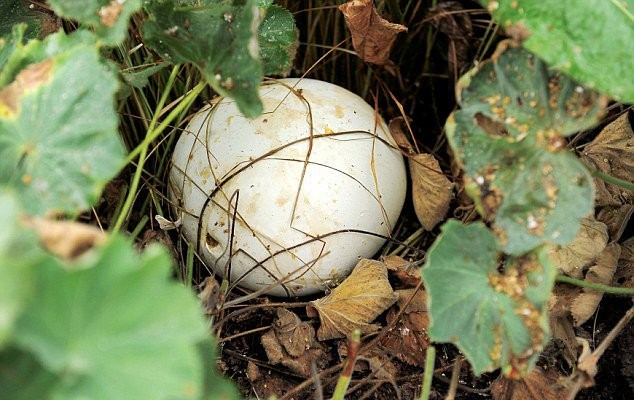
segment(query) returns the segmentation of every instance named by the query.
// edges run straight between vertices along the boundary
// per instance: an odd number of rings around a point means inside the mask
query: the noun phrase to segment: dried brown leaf
[[[426,354],[426,350],[430,344],[430,340],[427,333],[429,325],[429,318],[426,305],[426,294],[423,290],[409,289],[396,291],[399,296],[398,303],[389,310],[387,317],[387,322],[391,324],[400,311],[401,313],[400,317],[392,329],[387,332],[380,342],[383,348],[394,354],[401,360],[411,365],[416,365],[420,366],[424,365]]]
[[[491,395],[494,400],[559,400],[565,398],[566,393],[562,387],[557,384],[558,377],[557,373],[553,368],[546,371],[539,367],[535,367],[527,376],[519,380],[515,380],[507,378],[502,375],[491,384]]]
[[[453,183],[443,174],[438,162],[432,154],[418,154],[409,159],[409,164],[412,183],[412,193],[414,206],[416,214],[423,227],[430,232],[439,222],[443,220],[449,208],[453,187]]]
[[[595,265],[590,268],[585,277],[584,281],[592,283],[598,283],[608,285],[611,283],[621,251],[620,245],[611,242],[603,251],[599,256]],[[584,287],[582,293],[572,301],[571,312],[575,322],[575,326],[579,326],[586,322],[594,313],[604,293]]]
[[[406,133],[403,128],[406,124],[405,123],[405,119],[401,116],[392,119],[389,123],[389,130],[391,135],[394,139],[398,147],[400,148],[409,154],[414,154],[415,152],[413,147],[410,142],[409,137]]]
[[[351,32],[353,46],[358,55],[363,61],[381,65],[390,64],[389,55],[398,34],[408,29],[404,26],[399,24],[391,23],[379,16],[374,4],[374,0],[351,0],[339,6],[339,7]]]
[[[608,240],[607,228],[605,224],[597,221],[593,218],[586,218],[581,221],[581,226],[575,238],[567,246],[556,246],[554,245],[549,248],[549,255],[553,263],[559,271],[575,278],[581,278],[583,275],[584,267],[588,266],[603,250],[607,244]]]
[[[311,372],[311,362],[316,361],[323,363],[324,359],[324,352],[320,344],[316,341],[313,327],[306,322],[303,322],[296,314],[283,308],[279,308],[271,330],[262,335],[261,341],[269,360],[272,364],[280,364],[288,368],[294,372],[303,376],[310,376]]]
[[[597,213],[596,219],[606,225],[610,241],[618,241],[625,230],[634,211],[634,205],[630,204],[625,204],[621,206],[606,206],[601,208]]]
[[[40,218],[30,218],[24,222],[29,227],[35,230],[39,236],[42,244],[48,251],[63,259],[70,260],[77,258],[89,250],[94,246],[104,243],[107,239],[107,235],[96,227],[80,223],[69,221],[57,221]]]
[[[621,244],[621,254],[618,261],[617,270],[613,279],[613,280],[618,286],[625,287],[634,288],[634,237],[631,237]]]
[[[363,372],[370,371],[373,377],[390,381],[395,383],[395,379],[398,375],[399,370],[398,369],[391,360],[393,358],[385,350],[379,347],[372,347],[363,349],[363,353],[358,354],[354,368],[354,372]],[[344,361],[349,357],[347,341],[345,340],[339,340],[337,343],[337,351],[340,361]]]
[[[411,287],[416,287],[419,283],[421,279],[420,268],[414,267],[412,263],[407,261],[399,256],[392,255],[383,257],[381,259],[385,264],[390,272],[391,271],[404,285]]]
[[[391,287],[387,276],[387,268],[384,263],[375,260],[361,259],[350,275],[336,288],[328,295],[318,300],[311,302],[306,311],[310,317],[319,316],[321,324],[316,335],[320,341],[346,337],[355,329],[360,329],[363,334],[374,332],[379,329],[379,325],[370,323],[379,315],[396,302],[398,296]]]
[[[585,147],[581,158],[593,165],[602,172],[629,182],[634,181],[634,133],[629,118],[630,113],[626,112],[617,119],[605,127],[595,139]],[[595,202],[597,206],[617,206],[634,203],[634,192],[606,183],[599,179],[595,179],[597,193]]]
[[[201,290],[198,294],[198,298],[199,298],[203,306],[205,313],[210,315],[216,313],[219,309],[220,305],[222,301],[222,293],[220,290],[220,285],[214,277],[207,277],[200,286],[201,286]]]

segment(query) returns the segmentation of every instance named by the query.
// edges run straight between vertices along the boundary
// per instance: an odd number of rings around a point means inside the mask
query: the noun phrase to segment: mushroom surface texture
[[[266,294],[281,296],[298,296],[311,294],[334,287],[348,275],[359,259],[372,257],[391,235],[405,200],[407,180],[404,161],[382,118],[359,96],[341,87],[319,80],[287,78],[263,83],[259,91],[265,111],[256,119],[246,119],[239,111],[234,101],[228,98],[217,98],[193,116],[175,147],[169,178],[169,195],[174,205],[174,217],[182,219],[182,233],[208,267],[221,277],[229,274],[231,283],[255,291],[266,288]]]

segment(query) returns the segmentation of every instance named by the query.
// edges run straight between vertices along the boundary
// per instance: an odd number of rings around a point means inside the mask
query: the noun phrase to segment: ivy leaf
[[[511,0],[482,0],[494,18],[511,36],[524,40],[523,45],[556,69],[565,73],[588,86],[609,94],[617,100],[630,103],[634,103],[634,81],[631,74],[634,69],[634,41],[630,38],[634,37],[634,0],[605,1],[547,0],[524,0],[520,2]]]
[[[96,201],[104,185],[116,174],[122,163],[124,150],[117,131],[118,117],[114,108],[114,97],[118,84],[115,73],[100,60],[99,52],[92,35],[84,30],[71,35],[60,33],[49,36],[43,41],[33,40],[23,47],[18,36],[0,45],[0,55],[6,45],[14,50],[5,63],[6,68],[0,76],[0,85],[5,85],[0,91],[0,185],[15,187],[20,195],[25,208],[29,213],[41,215],[53,210],[74,213],[84,210]],[[13,33],[20,35],[19,29]]]
[[[556,273],[543,249],[515,258],[511,257],[503,261],[498,250],[497,238],[483,223],[477,223],[465,226],[455,220],[450,220],[442,227],[442,232],[430,249],[422,274],[428,294],[428,303],[431,322],[429,333],[432,340],[440,342],[452,342],[466,355],[476,375],[502,367],[505,375],[516,378],[525,375],[531,369],[548,340],[549,332],[547,313],[547,303]],[[502,261],[503,273],[497,270]]]
[[[34,296],[16,325],[15,344],[22,349],[32,352],[46,369],[61,377],[52,391],[57,398],[195,398],[201,395],[203,377],[197,344],[206,337],[206,329],[193,295],[183,287],[169,279],[170,257],[158,247],[149,247],[140,257],[123,237],[114,237],[103,247],[94,250],[66,268],[55,265],[39,265]]]
[[[125,39],[128,29],[128,21],[131,15],[139,9],[141,5],[141,0],[86,0],[82,1],[70,0],[49,0],[48,2],[57,15],[66,18],[75,20],[92,28],[96,36],[107,45],[115,45],[121,42]]]
[[[593,210],[594,188],[591,177],[580,161],[566,149],[564,137],[593,125],[601,118],[606,104],[606,98],[577,84],[561,74],[552,71],[539,59],[509,40],[501,43],[493,57],[462,77],[457,86],[461,110],[454,112],[448,119],[446,126],[449,142],[465,172],[465,186],[483,217],[493,220],[502,250],[513,255],[522,254],[546,242],[565,244],[574,238],[580,224],[579,220]]]
[[[234,98],[241,112],[248,117],[254,117],[262,113],[262,105],[258,96],[258,86],[263,77],[263,68],[259,61],[259,49],[257,36],[261,15],[255,0],[248,0],[237,6],[238,1],[228,2],[203,1],[196,5],[180,0],[152,0],[146,6],[150,18],[142,25],[142,34],[146,42],[155,49],[163,57],[177,63],[191,63],[199,68],[206,80],[221,95]]]
[[[264,70],[264,75],[287,75],[290,70],[297,46],[297,37],[295,29],[295,22],[291,13],[284,8],[276,5],[271,5],[266,10],[266,15],[259,27],[258,32],[258,40],[260,47],[260,55]]]

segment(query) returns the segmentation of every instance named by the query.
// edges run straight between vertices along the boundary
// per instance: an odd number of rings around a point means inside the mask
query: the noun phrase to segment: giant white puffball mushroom
[[[283,79],[263,83],[259,91],[264,107],[262,115],[254,119],[244,118],[231,98],[219,98],[193,116],[175,147],[169,179],[169,192],[177,218],[182,219],[182,231],[187,241],[194,246],[205,264],[221,276],[230,273],[229,281],[242,287],[279,296],[301,296],[332,288],[348,275],[359,259],[372,257],[390,236],[402,208],[406,192],[406,172],[403,158],[381,117],[359,96],[341,87],[321,81],[306,79]]]

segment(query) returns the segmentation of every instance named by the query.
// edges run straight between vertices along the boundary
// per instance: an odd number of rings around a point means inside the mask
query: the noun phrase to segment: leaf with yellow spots
[[[482,223],[463,225],[455,220],[450,220],[443,226],[441,234],[429,250],[426,263],[422,270],[423,279],[428,295],[428,307],[430,319],[429,334],[434,342],[453,342],[468,359],[476,375],[501,367],[505,375],[514,378],[522,377],[529,372],[549,338],[549,329],[547,313],[547,302],[554,283],[555,271],[543,249],[517,257],[503,257],[496,236]]]
[[[461,109],[451,114],[446,123],[447,136],[458,162],[465,171],[465,188],[486,220],[492,221],[500,240],[500,248],[509,254],[520,255],[548,242],[564,245],[574,238],[580,225],[579,220],[593,210],[594,189],[591,176],[583,165],[566,147],[565,137],[593,125],[602,117],[606,103],[605,97],[576,83],[565,76],[551,70],[537,57],[521,48],[514,41],[503,41],[490,60],[484,62],[461,78],[457,85],[457,95]]]
[[[97,199],[103,186],[119,171],[123,157],[123,146],[117,134],[118,118],[114,108],[114,96],[118,86],[115,72],[100,60],[99,50],[93,36],[88,31],[79,31],[69,36],[61,32],[49,36],[43,41],[33,40],[25,45],[21,45],[23,28],[14,29],[13,36],[0,42],[0,51],[5,61],[0,78],[0,186],[11,186],[19,193],[25,209],[31,214],[42,215],[52,211],[75,213],[89,208]]]

